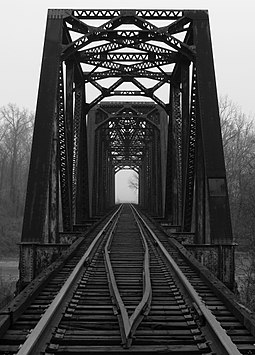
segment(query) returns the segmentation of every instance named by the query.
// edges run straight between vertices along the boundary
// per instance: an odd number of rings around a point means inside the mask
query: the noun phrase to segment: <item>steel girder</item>
[[[232,242],[232,236],[224,161],[222,145],[208,15],[206,11],[158,10],[49,10],[46,30],[38,97],[22,238],[22,242],[58,242],[58,230],[72,231],[75,224],[82,223],[95,213],[102,212],[114,202],[114,174],[116,170],[128,165],[133,167],[140,173],[140,187],[139,196],[141,204],[153,213],[159,214],[164,213],[165,218],[173,224],[179,225],[183,232],[195,231],[198,243]],[[107,98],[112,96],[137,96],[146,98],[154,110],[163,113],[156,117],[133,109],[128,113],[122,110],[120,102],[120,113],[113,116],[119,102],[109,103],[110,109],[104,110]],[[102,122],[90,124],[94,110],[100,112]],[[85,99],[85,87],[88,94],[93,91],[93,97]],[[105,181],[99,183],[103,175]],[[161,199],[153,197],[161,195]]]
[[[167,120],[166,115],[163,109],[157,105],[152,103],[118,102],[109,102],[96,105],[89,113],[88,118],[89,144],[89,167],[90,175],[89,182],[90,190],[94,192],[90,196],[91,204],[90,209],[91,215],[97,214],[104,211],[115,200],[109,200],[111,196],[109,192],[112,185],[108,186],[107,181],[111,181],[119,170],[126,168],[131,168],[139,174],[142,185],[147,187],[140,192],[139,200],[142,206],[144,195],[151,197],[144,206],[148,210],[157,215],[162,215],[163,207],[162,185],[165,183],[161,173],[163,162],[166,160],[162,158],[162,148],[166,147],[166,143],[161,137],[160,127],[164,125],[166,131],[167,125]],[[105,164],[109,169],[102,172],[102,168]],[[152,180],[149,187],[147,179]],[[98,154],[100,151],[104,156]],[[151,168],[151,172],[147,171]]]

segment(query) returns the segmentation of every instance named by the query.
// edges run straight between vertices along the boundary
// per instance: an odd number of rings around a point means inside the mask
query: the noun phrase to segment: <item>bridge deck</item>
[[[85,238],[81,237],[73,251],[47,276],[39,276],[32,285],[28,286],[0,316],[0,354],[38,354],[43,350],[47,354],[66,354],[103,353],[114,354],[129,351],[136,353],[170,352],[174,354],[203,354],[208,353],[225,354],[255,354],[255,337],[251,334],[255,328],[251,317],[229,298],[227,302],[229,291],[224,294],[218,289],[225,287],[210,274],[207,281],[203,279],[203,269],[200,273],[196,271],[197,263],[187,261],[182,247],[176,242],[169,242],[169,237],[147,218],[143,219],[127,206],[125,206],[95,227]],[[146,245],[149,251],[149,269],[145,267],[145,255]],[[213,322],[216,332],[212,334],[209,323]],[[106,255],[109,251],[110,269],[107,265]],[[203,303],[196,299],[196,294],[202,298]],[[221,340],[214,341],[220,333]],[[175,262],[178,270],[173,269]],[[245,327],[244,322],[248,325],[249,330]],[[205,314],[203,308],[206,304]]]

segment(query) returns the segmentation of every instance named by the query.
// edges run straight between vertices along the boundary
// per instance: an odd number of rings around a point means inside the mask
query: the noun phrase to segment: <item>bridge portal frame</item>
[[[32,251],[37,244],[50,245],[49,251],[54,249],[46,258],[48,263],[58,252],[51,246],[61,247],[60,232],[73,233],[76,225],[84,223],[91,218],[89,195],[87,115],[92,108],[108,96],[119,95],[147,96],[166,111],[168,120],[165,174],[164,217],[171,224],[177,226],[182,233],[195,232],[195,244],[232,244],[232,234],[223,150],[222,144],[213,59],[208,14],[205,10],[62,10],[49,10],[46,29],[36,114],[21,244],[21,270],[26,274],[28,256],[29,265],[34,265]],[[125,62],[127,53],[118,52],[118,48],[126,47],[138,49],[138,58],[128,60],[141,60],[140,64],[134,64],[131,70],[124,65],[117,66],[115,60]],[[86,82],[92,83],[101,93],[91,103],[86,102],[85,87]],[[155,93],[165,84],[170,86],[170,98],[164,103]],[[107,68],[106,71],[83,72],[81,63],[89,63]],[[154,86],[148,88],[136,79],[140,76],[151,77],[159,82]],[[97,81],[109,76],[121,78],[108,88],[103,87]],[[89,26],[83,21],[92,19],[107,20],[105,24],[98,27]],[[149,21],[162,20],[172,20],[169,26],[159,28]],[[117,90],[125,82],[130,82],[140,90]],[[101,40],[109,42],[91,49],[83,50],[88,44]],[[137,26],[140,30],[115,30],[123,24]],[[162,70],[161,65],[176,63],[171,73]],[[70,30],[83,35],[76,40],[71,38]],[[156,72],[148,71],[155,62],[160,70]],[[180,41],[174,34],[184,32],[186,37]],[[155,46],[151,41],[158,41],[164,43],[164,47]],[[114,201],[111,195],[106,207]],[[150,170],[149,179],[155,171]],[[171,46],[171,51],[167,50],[165,46]],[[144,207],[148,207],[144,196]]]

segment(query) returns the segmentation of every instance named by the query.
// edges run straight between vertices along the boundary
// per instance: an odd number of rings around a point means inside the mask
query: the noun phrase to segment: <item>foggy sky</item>
[[[48,8],[105,8],[120,8],[120,2],[115,0],[104,1],[100,0],[87,1],[73,0],[39,0],[35,1],[29,0],[8,0],[1,3],[0,39],[1,43],[0,70],[0,107],[10,102],[16,103],[20,106],[35,110],[45,28]],[[228,0],[221,1],[207,0],[192,1],[176,0],[171,1],[159,0],[155,3],[151,2],[149,8],[174,9],[208,9],[209,13],[214,54],[218,92],[223,95],[227,94],[235,103],[239,104],[245,113],[255,113],[253,86],[255,79],[253,65],[255,61],[254,34],[254,0],[244,0],[240,2]],[[122,1],[121,8],[137,8],[137,0],[129,0],[128,2]],[[148,8],[148,1],[139,0],[139,8]]]
[[[175,0],[171,1],[159,0],[153,3],[146,0],[134,0],[124,1],[110,0],[106,1],[98,0],[88,1],[74,0],[70,1],[64,0],[8,0],[1,3],[0,37],[1,43],[0,70],[0,107],[12,102],[35,112],[44,37],[47,13],[47,8],[85,8],[92,9],[97,8],[101,9],[110,8],[137,8],[137,3],[141,9],[151,8],[164,9],[209,9],[212,41],[214,54],[218,94],[228,95],[230,99],[240,106],[244,113],[253,116],[255,112],[254,88],[255,76],[253,66],[255,61],[254,34],[254,0],[244,0],[240,3],[229,0],[220,1],[210,0]],[[130,192],[126,184],[124,190]]]

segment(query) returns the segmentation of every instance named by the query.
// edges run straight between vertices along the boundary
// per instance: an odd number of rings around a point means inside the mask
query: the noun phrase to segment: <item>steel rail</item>
[[[113,303],[117,308],[120,313],[118,316],[118,319],[120,327],[120,331],[123,345],[126,345],[130,327],[130,322],[127,311],[124,304],[119,292],[114,274],[109,254],[110,252],[110,247],[113,236],[114,230],[118,222],[118,219],[116,219],[110,233],[104,249],[104,258],[107,275],[109,287],[112,298]]]
[[[129,337],[132,337],[134,334],[136,329],[141,322],[144,316],[148,314],[150,310],[151,303],[152,297],[152,291],[150,273],[150,265],[149,250],[145,235],[142,229],[141,222],[140,224],[139,220],[134,213],[134,209],[132,211],[141,234],[145,252],[144,256],[144,260],[143,283],[144,288],[143,292],[143,296],[141,301],[133,313],[130,318],[131,326],[130,333]]]
[[[90,245],[62,287],[37,324],[21,347],[16,355],[34,355],[40,353],[40,347],[42,343],[42,338],[46,336],[49,332],[49,327],[54,318],[55,318],[69,295],[73,286],[82,272],[83,272],[83,269],[87,267],[89,258],[93,252],[97,249],[97,244],[100,239],[105,232],[108,227],[115,217],[119,212],[122,206],[120,206],[117,211],[113,214],[109,220],[100,231]]]
[[[241,355],[241,353],[231,339],[227,334],[225,330],[221,325],[216,318],[212,313],[207,307],[200,297],[197,292],[187,278],[180,269],[177,264],[152,230],[137,210],[136,211],[137,215],[147,229],[173,269],[179,280],[184,287],[186,291],[201,312],[206,322],[206,324],[209,328],[210,334],[215,342],[216,340],[219,347],[221,351],[221,355]]]
[[[138,326],[141,322],[145,315],[149,312],[152,296],[152,292],[150,275],[149,264],[150,264],[149,257],[149,249],[140,223],[134,214],[137,224],[142,237],[142,241],[144,249],[143,276],[143,296],[137,307],[136,307],[129,319],[126,308],[123,302],[120,294],[118,288],[111,263],[110,256],[110,248],[114,230],[119,220],[116,220],[106,243],[104,256],[108,279],[110,291],[115,304],[120,312],[118,319],[120,324],[120,328],[123,348],[124,347],[129,349],[132,343],[132,338]]]

